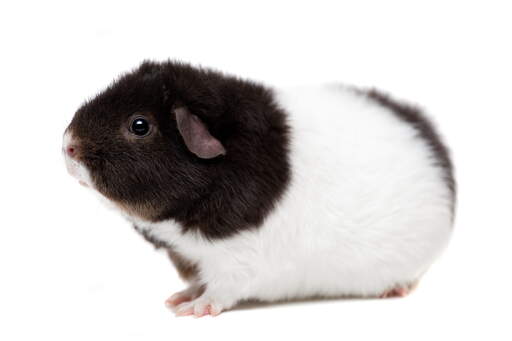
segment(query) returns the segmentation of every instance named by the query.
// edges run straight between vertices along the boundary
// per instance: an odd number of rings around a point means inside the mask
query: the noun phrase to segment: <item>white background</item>
[[[436,1],[314,2],[310,4],[257,1],[210,2],[183,1],[98,3],[1,1],[0,10],[0,129],[1,133],[0,328],[0,340],[180,340],[325,339],[352,340],[511,339],[512,290],[511,147],[512,11],[505,2]],[[176,318],[162,304],[167,295],[184,287],[168,260],[140,238],[121,217],[101,205],[94,196],[66,174],[60,150],[63,130],[82,101],[98,92],[120,73],[129,70],[146,58],[163,60],[169,57],[204,65],[276,85],[337,81],[362,86],[375,86],[423,106],[434,118],[453,151],[460,191],[455,232],[449,249],[425,276],[417,291],[405,299],[379,300],[336,300],[257,306],[226,312],[215,318]]]

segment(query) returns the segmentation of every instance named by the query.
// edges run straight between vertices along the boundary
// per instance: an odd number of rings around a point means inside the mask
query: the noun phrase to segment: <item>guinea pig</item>
[[[272,301],[314,297],[394,297],[407,295],[446,246],[452,232],[456,187],[449,152],[431,122],[414,106],[399,102],[378,91],[337,85],[310,86],[285,89],[270,87],[212,70],[172,61],[160,62],[145,61],[133,71],[123,75],[78,109],[64,134],[63,153],[69,173],[116,207],[148,241],[167,252],[188,288],[171,296],[166,302],[178,315],[216,315],[244,300]]]

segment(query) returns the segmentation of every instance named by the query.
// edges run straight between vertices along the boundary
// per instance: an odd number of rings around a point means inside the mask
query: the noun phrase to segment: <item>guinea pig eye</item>
[[[130,127],[130,131],[134,134],[140,137],[145,136],[149,133],[150,129],[150,125],[148,121],[144,118],[142,117],[136,117],[132,122]]]

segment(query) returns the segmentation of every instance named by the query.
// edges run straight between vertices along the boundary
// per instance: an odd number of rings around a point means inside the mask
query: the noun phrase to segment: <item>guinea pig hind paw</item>
[[[378,297],[382,298],[403,297],[407,296],[409,293],[409,292],[407,288],[399,287],[401,288],[396,288],[389,290],[385,292]]]
[[[379,298],[391,298],[404,297],[410,294],[416,287],[418,283],[417,281],[411,284],[402,286],[398,286],[392,289],[386,291],[379,296]]]

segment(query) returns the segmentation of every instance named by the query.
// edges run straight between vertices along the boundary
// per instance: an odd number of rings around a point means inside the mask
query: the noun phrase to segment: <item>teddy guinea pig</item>
[[[166,251],[189,287],[171,296],[166,302],[178,315],[216,315],[247,299],[270,301],[312,297],[390,297],[407,295],[445,247],[451,235],[455,198],[455,183],[449,153],[433,126],[419,110],[412,106],[398,102],[379,92],[332,85],[278,89],[188,64],[169,62],[143,62],[137,69],[122,76],[102,92],[79,108],[64,134],[63,151],[69,173],[114,205],[149,242]]]

